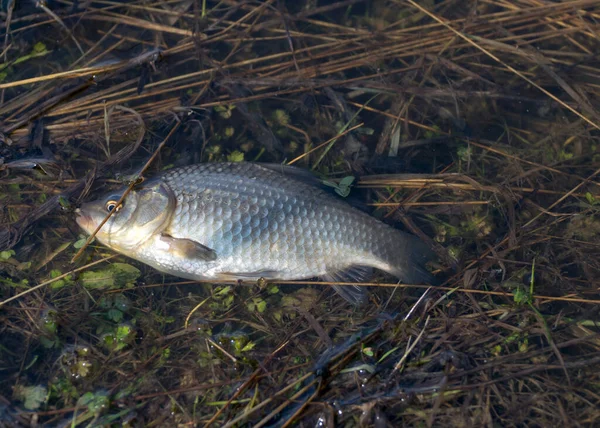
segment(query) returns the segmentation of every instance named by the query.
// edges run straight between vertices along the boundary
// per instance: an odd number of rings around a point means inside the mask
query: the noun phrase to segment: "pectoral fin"
[[[213,261],[217,260],[217,253],[212,249],[192,240],[188,239],[174,238],[168,235],[161,235],[160,240],[169,245],[169,250],[172,254],[182,258],[188,258],[205,261]]]

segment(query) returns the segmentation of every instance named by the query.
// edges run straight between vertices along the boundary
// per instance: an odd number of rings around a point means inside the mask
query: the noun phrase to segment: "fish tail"
[[[437,256],[424,242],[415,236],[400,231],[396,231],[399,235],[394,241],[393,248],[390,248],[387,253],[387,272],[395,276],[403,282],[409,284],[429,284],[434,285],[439,282],[430,272],[427,268],[427,263],[436,260]]]

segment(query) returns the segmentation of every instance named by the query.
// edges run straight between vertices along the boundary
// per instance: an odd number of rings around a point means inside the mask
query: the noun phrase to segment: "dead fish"
[[[374,268],[387,272],[408,283],[431,283],[432,278],[424,264],[433,256],[428,247],[416,237],[400,231],[351,206],[343,200],[315,186],[320,181],[306,171],[290,166],[243,163],[206,163],[171,169],[136,186],[118,207],[118,202],[125,189],[112,192],[98,200],[83,204],[77,212],[77,223],[90,235],[113,209],[113,214],[96,236],[101,243],[118,252],[147,264],[162,272],[189,279],[216,280],[295,280],[319,277],[329,281],[362,282],[369,278]],[[336,291],[354,303],[358,303],[366,296],[360,287],[336,287]]]

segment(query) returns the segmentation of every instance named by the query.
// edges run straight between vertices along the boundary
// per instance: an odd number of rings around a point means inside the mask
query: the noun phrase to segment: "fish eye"
[[[114,209],[116,213],[117,212],[121,209],[122,205],[122,204],[117,205],[118,201],[114,200],[110,200],[106,202],[105,209],[106,207],[107,212],[110,212]]]

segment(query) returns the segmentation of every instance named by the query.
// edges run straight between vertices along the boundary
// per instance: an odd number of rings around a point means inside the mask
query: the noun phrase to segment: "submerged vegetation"
[[[600,4],[592,0],[484,2],[388,0],[299,1],[69,1],[36,2],[2,1],[2,62],[0,78],[0,421],[8,426],[164,426],[480,426],[597,426],[600,422],[599,248],[600,226],[600,115],[596,108],[600,94]],[[220,160],[286,162],[315,172],[341,196],[368,206],[376,216],[423,238],[441,257],[437,272],[444,282],[440,287],[398,286],[383,274],[373,279],[369,303],[354,308],[322,283],[293,280],[276,284],[206,284],[169,277],[85,239],[73,220],[72,210],[84,199],[173,166]]]

